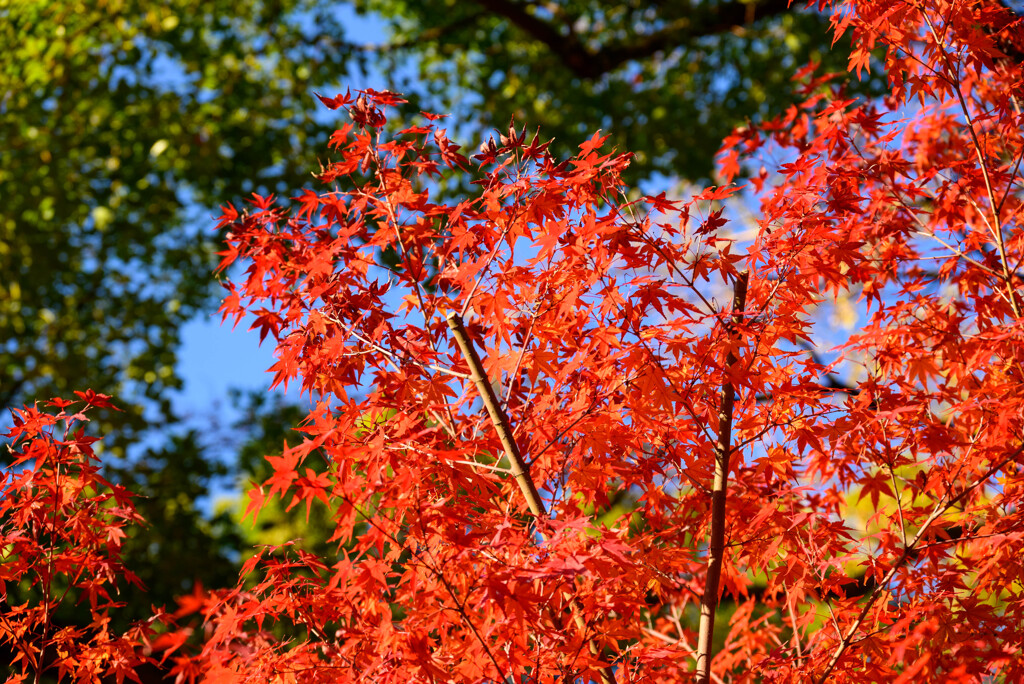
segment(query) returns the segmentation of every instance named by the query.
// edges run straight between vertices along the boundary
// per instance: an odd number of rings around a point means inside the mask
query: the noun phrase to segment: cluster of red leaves
[[[723,217],[704,202],[725,200],[730,190],[710,191],[686,205],[649,197],[628,202],[618,178],[629,157],[603,151],[597,135],[561,164],[517,129],[483,144],[474,165],[455,150],[432,118],[389,139],[379,129],[395,96],[365,92],[331,143],[339,157],[321,172],[326,191],[305,191],[290,211],[263,197],[248,212],[226,211],[221,223],[231,231],[224,267],[243,259],[249,271],[225,301],[226,316],[252,311],[278,341],[275,383],[297,379],[320,402],[304,427],[307,439],[273,460],[276,475],[251,493],[253,514],[268,496],[333,511],[338,559],[286,556],[248,567],[260,577],[257,590],[232,596],[230,646],[217,661],[239,681],[285,675],[312,681],[552,681],[558,678],[609,679],[675,682],[690,676],[696,636],[689,620],[704,588],[709,496],[724,382],[737,391],[723,589],[739,603],[713,667],[723,676],[781,681],[970,681],[993,674],[1019,680],[1024,617],[1023,522],[1020,511],[1024,388],[1018,267],[1024,258],[1024,234],[1020,230],[1020,65],[993,47],[998,34],[1020,30],[992,4],[933,2],[898,5],[873,1],[840,6],[836,28],[855,31],[854,69],[882,45],[894,93],[883,103],[852,102],[826,76],[814,78],[787,116],[731,137],[723,157],[727,174],[763,155],[786,160],[754,180],[764,209],[758,239],[743,255],[721,236]],[[469,316],[468,330],[547,511],[533,516],[445,319],[451,311]],[[829,349],[809,316],[824,300],[861,294],[869,318],[827,367],[810,348]],[[728,336],[715,284],[732,282],[739,267],[752,271],[744,318]],[[304,639],[239,652],[246,624],[262,629],[272,623],[303,631]],[[480,192],[456,203],[438,200],[434,178],[471,172]],[[859,530],[848,518],[857,497],[871,503],[871,525]],[[329,464],[323,472],[303,465],[314,454]],[[382,266],[381,252],[395,253],[397,266]]]
[[[792,426],[767,457],[787,481],[812,484],[801,511],[759,513],[753,520],[772,543],[736,549],[742,567],[763,567],[796,607],[807,591],[819,599],[847,580],[851,561],[864,571],[861,591],[829,601],[827,618],[797,609],[804,659],[783,647],[764,664],[781,680],[828,676],[829,681],[975,681],[998,674],[1005,682],[1023,679],[1024,571],[1024,518],[1021,513],[1024,430],[1024,339],[1020,267],[1024,258],[1020,166],[1024,153],[1020,101],[1024,84],[1019,52],[1013,59],[994,46],[1021,44],[1021,22],[996,2],[941,2],[913,3],[846,2],[834,20],[839,30],[852,28],[856,46],[850,67],[866,66],[871,48],[883,48],[893,95],[880,102],[853,102],[825,76],[807,81],[807,99],[777,121],[734,135],[726,144],[725,158],[786,159],[778,185],[761,193],[763,218],[757,249],[750,252],[757,269],[816,295],[789,303],[804,308],[817,298],[859,294],[869,319],[841,346],[839,359],[853,379],[848,400],[798,424],[810,449],[800,452],[801,436]],[[869,530],[853,534],[840,524],[852,493],[869,501],[874,512]],[[774,389],[768,415],[791,410]],[[821,521],[805,525],[808,503]],[[829,652],[823,675],[819,656]]]
[[[706,387],[720,385],[722,337],[719,313],[694,281],[732,272],[736,257],[719,256],[687,236],[687,210],[660,199],[621,202],[620,174],[629,156],[603,152],[599,135],[583,144],[576,158],[557,164],[544,142],[514,129],[481,147],[477,198],[445,204],[432,200],[431,179],[471,166],[431,122],[387,140],[373,127],[344,127],[332,139],[341,158],[325,168],[320,178],[345,188],[300,196],[290,216],[262,197],[247,214],[225,213],[231,232],[225,266],[242,257],[252,262],[244,283],[228,297],[224,312],[238,315],[245,300],[279,341],[275,383],[300,377],[305,390],[324,398],[305,426],[307,440],[270,459],[276,474],[251,493],[254,514],[267,496],[282,495],[294,505],[330,504],[334,513],[339,559],[274,559],[267,576],[233,610],[236,624],[288,623],[309,635],[288,649],[270,648],[232,658],[233,678],[257,681],[282,672],[314,672],[326,681],[497,680],[529,671],[540,677],[598,677],[601,658],[589,652],[588,641],[610,650],[630,639],[630,662],[683,677],[686,652],[647,635],[634,617],[669,599],[683,611],[700,587],[688,580],[704,562],[692,541],[707,505],[697,491],[682,495],[677,482],[683,475],[704,480],[714,438],[706,428],[717,408]],[[468,333],[481,350],[533,479],[547,498],[550,517],[531,519],[448,330],[447,313],[473,314]],[[592,511],[608,507],[615,493],[630,498],[645,522],[642,532],[622,520],[595,526]],[[380,121],[378,97],[368,92],[358,118]],[[585,615],[580,628],[567,629],[561,615],[573,604]],[[398,266],[383,274],[376,257],[388,249],[398,254]],[[330,466],[319,475],[302,464],[316,451]],[[656,224],[648,214],[652,205],[669,214]]]
[[[397,95],[372,91],[321,100],[353,118],[330,138],[336,157],[318,175],[326,189],[305,192],[288,206],[258,195],[244,212],[228,206],[220,220],[228,239],[222,267],[247,266],[224,302],[225,317],[249,314],[277,343],[274,384],[297,381],[316,402],[299,442],[268,458],[275,474],[251,490],[248,515],[256,516],[270,496],[300,507],[325,506],[333,520],[336,555],[321,558],[292,545],[260,551],[247,562],[238,589],[182,602],[208,620],[203,652],[174,661],[178,679],[236,682],[688,681],[698,641],[693,617],[708,586],[707,545],[713,473],[723,447],[730,457],[723,590],[736,607],[712,666],[717,678],[735,681],[1018,681],[1024,679],[1024,396],[1021,282],[1022,67],[1009,49],[1024,42],[1012,15],[993,2],[855,0],[836,7],[834,25],[855,35],[851,68],[863,70],[881,47],[893,95],[882,102],[854,102],[828,77],[805,71],[805,98],[780,119],[731,135],[721,156],[725,176],[764,164],[748,189],[763,213],[751,245],[730,241],[722,206],[738,188],[714,188],[683,204],[652,196],[629,200],[619,178],[630,157],[605,150],[597,134],[570,160],[554,160],[544,139],[512,126],[468,160],[429,114],[424,124],[387,136],[383,127]],[[18,463],[43,465],[8,472],[3,522],[12,579],[54,575],[55,559],[72,546],[55,524],[86,510],[75,553],[88,554],[98,529],[106,544],[88,563],[102,579],[122,504],[86,459],[60,465],[87,449],[88,440],[33,436]],[[38,662],[59,636],[47,630],[48,593],[40,615],[7,610],[5,627],[24,662]],[[864,323],[843,340],[813,323],[824,303],[859,299]],[[735,313],[719,304],[742,271],[750,272],[745,308]],[[437,179],[468,179],[479,189],[457,202],[442,199]],[[39,436],[59,418],[26,411],[16,431]],[[88,648],[107,648],[99,617]],[[190,636],[181,631],[162,640],[173,650]],[[52,657],[64,658],[73,645],[63,636]],[[87,476],[78,500],[64,490]]]
[[[110,615],[119,605],[114,595],[120,580],[141,589],[141,582],[119,562],[126,527],[140,521],[126,489],[108,482],[99,474],[99,464],[92,448],[97,438],[85,436],[80,424],[91,407],[112,408],[106,396],[89,391],[79,393],[79,402],[55,399],[47,403],[56,413],[29,408],[14,412],[14,425],[9,432],[9,465],[0,475],[0,647],[11,656],[9,682],[40,681],[39,676],[83,682],[137,680],[135,669],[145,658],[150,626],[141,624],[120,635],[110,631]],[[92,620],[88,625],[60,624],[56,617],[62,604],[71,599],[88,604]]]

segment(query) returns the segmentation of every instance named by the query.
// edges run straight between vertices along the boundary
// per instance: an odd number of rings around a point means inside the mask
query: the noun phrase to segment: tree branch
[[[547,512],[534,482],[527,472],[528,468],[519,450],[507,417],[501,407],[483,368],[479,357],[457,312],[453,312],[447,315],[447,322],[470,369],[470,378],[475,384],[505,452],[510,462],[510,471],[519,486],[531,512],[536,519],[541,520],[547,518]]]
[[[896,573],[907,561],[916,556],[918,546],[927,534],[932,524],[943,514],[958,503],[997,472],[1024,453],[1024,443],[994,465],[967,487],[947,500],[938,502],[932,512],[922,525],[912,541],[904,549],[901,555],[895,560],[886,574],[867,598],[858,616],[849,627],[827,664],[822,674],[815,680],[817,684],[823,684],[836,666],[845,652],[854,642],[854,638],[881,592],[885,590]]]
[[[557,26],[527,12],[526,6],[512,0],[473,0],[490,13],[501,16],[552,51],[574,75],[582,79],[596,79],[630,61],[646,58],[658,52],[674,48],[700,37],[725,33],[769,17],[792,11],[789,0],[764,0],[755,3],[729,2],[709,7],[694,8],[693,14],[673,21],[663,28],[634,41],[611,44],[596,50],[589,48],[570,30],[567,36]]]
[[[731,436],[735,391],[730,375],[737,363],[736,352],[730,348],[726,357],[725,372],[721,392],[721,409],[719,415],[719,430],[716,454],[714,482],[712,492],[710,534],[707,577],[701,605],[697,658],[697,681],[701,684],[708,684],[711,678],[712,640],[714,629],[715,613],[718,607],[720,579],[724,553],[724,534],[726,510],[726,493],[731,449]],[[749,273],[743,270],[739,275],[734,285],[734,296],[732,306],[732,322],[726,326],[730,338],[736,338],[735,326],[742,321],[742,312],[745,307]]]
[[[478,391],[501,443],[504,451],[510,462],[510,471],[519,486],[533,516],[539,522],[547,519],[547,511],[515,441],[509,421],[501,407],[461,318],[457,312],[450,312],[446,320],[470,369],[470,376]],[[600,654],[597,644],[591,639],[586,639],[587,625],[583,618],[582,606],[575,596],[568,596],[574,620],[588,644],[591,654],[598,658]],[[616,680],[612,668],[603,665],[600,670],[602,684],[615,684]]]

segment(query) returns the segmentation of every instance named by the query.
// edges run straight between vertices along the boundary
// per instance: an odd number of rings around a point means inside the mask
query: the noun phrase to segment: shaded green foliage
[[[312,85],[337,83],[346,71],[348,53],[342,46],[343,29],[333,11],[304,0],[268,2],[102,0],[51,2],[17,0],[0,11],[0,48],[5,56],[0,71],[0,143],[5,151],[0,177],[0,340],[0,405],[9,406],[87,386],[132,401],[144,399],[158,412],[145,416],[141,404],[131,408],[117,431],[124,440],[149,420],[171,414],[167,390],[181,387],[175,369],[179,327],[212,301],[216,293],[212,275],[218,238],[208,227],[208,209],[262,186],[270,190],[301,186],[330,127],[313,121]],[[113,433],[110,415],[102,431]]]
[[[236,396],[236,405],[241,409],[242,417],[234,426],[248,437],[238,450],[238,466],[243,494],[251,486],[261,484],[273,474],[273,468],[264,456],[280,454],[287,445],[295,445],[303,440],[303,434],[295,430],[308,415],[308,408],[290,403],[279,396],[272,397],[264,393],[252,392]],[[251,518],[240,519],[245,506],[238,508],[238,525],[248,548],[258,544],[282,544],[296,540],[301,548],[320,554],[328,550],[326,542],[333,532],[333,523],[330,510],[319,504],[311,506],[308,512],[305,505],[290,507],[275,499],[260,514],[256,521]],[[318,473],[326,470],[326,461],[322,458],[310,458],[306,465]]]
[[[145,615],[152,604],[174,607],[176,597],[190,593],[198,582],[205,587],[227,586],[238,577],[239,549],[243,547],[243,538],[230,511],[214,502],[212,515],[204,510],[212,494],[211,485],[220,481],[221,487],[234,470],[212,458],[195,430],[182,435],[171,436],[165,445],[147,451],[138,461],[123,469],[114,469],[114,477],[130,490],[139,494],[135,501],[135,509],[149,524],[134,529],[124,547],[124,554],[147,590],[145,594],[135,593],[120,597],[128,606],[127,613],[136,616]]]

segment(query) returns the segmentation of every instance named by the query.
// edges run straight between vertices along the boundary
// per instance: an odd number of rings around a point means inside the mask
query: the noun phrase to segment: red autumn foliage
[[[383,127],[397,95],[371,91],[320,99],[353,119],[334,134],[320,192],[307,190],[289,205],[256,195],[248,209],[224,208],[224,268],[241,262],[247,270],[225,298],[224,317],[255,314],[255,326],[278,341],[274,385],[296,382],[317,402],[295,443],[267,458],[275,473],[249,493],[251,517],[273,496],[299,508],[328,507],[338,553],[321,558],[293,545],[264,549],[249,559],[236,590],[186,599],[179,617],[195,610],[208,620],[202,651],[173,659],[178,679],[233,682],[766,681],[1022,681],[1024,639],[1024,412],[1021,193],[1021,27],[1012,13],[992,1],[898,3],[864,0],[835,7],[835,30],[855,33],[850,68],[861,72],[881,55],[893,94],[879,103],[849,99],[835,78],[804,70],[805,97],[782,118],[734,133],[722,149],[725,179],[761,167],[742,196],[735,185],[710,189],[687,203],[628,195],[619,178],[630,157],[606,149],[596,133],[572,160],[553,160],[543,139],[513,125],[466,159],[430,114],[424,124],[389,136]],[[757,201],[762,215],[754,241],[732,239],[724,206]],[[36,506],[44,529],[58,500],[52,493],[2,508],[5,535]],[[36,612],[24,619],[23,660],[55,640]],[[851,308],[863,321],[850,335],[819,323],[832,301]],[[436,180],[470,176],[478,191],[459,200],[443,199]],[[52,419],[34,411],[23,422],[42,426]],[[109,532],[112,522],[93,514],[89,524]],[[16,572],[40,572],[28,554]],[[716,609],[723,594],[733,612]]]
[[[148,659],[141,653],[148,645],[150,626],[142,623],[123,635],[110,632],[111,613],[118,608],[117,591],[128,585],[142,586],[136,577],[120,563],[120,551],[127,525],[141,522],[132,505],[130,492],[103,479],[93,447],[98,438],[86,436],[81,424],[92,407],[113,408],[107,396],[90,391],[77,393],[84,402],[55,399],[48,403],[57,413],[43,412],[34,407],[15,412],[13,426],[8,433],[10,464],[0,477],[0,648],[11,655],[8,682],[39,681],[41,675],[96,683],[103,674],[120,683],[126,678],[137,682],[135,668]],[[93,622],[86,626],[61,624],[56,618],[63,604],[73,599],[88,605]],[[32,592],[21,602],[8,593],[20,585]]]

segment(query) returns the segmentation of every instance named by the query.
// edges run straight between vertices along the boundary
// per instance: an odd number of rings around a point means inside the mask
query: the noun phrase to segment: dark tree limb
[[[588,47],[571,29],[571,25],[549,22],[527,11],[527,5],[513,0],[473,0],[477,4],[492,14],[502,17],[551,50],[574,75],[582,79],[596,79],[630,61],[647,58],[657,53],[683,45],[697,38],[725,33],[750,25],[760,20],[794,11],[789,0],[763,0],[754,3],[730,2],[707,7],[696,7],[690,16],[673,20],[665,27],[647,35],[639,36],[633,41],[613,43],[596,50]]]

